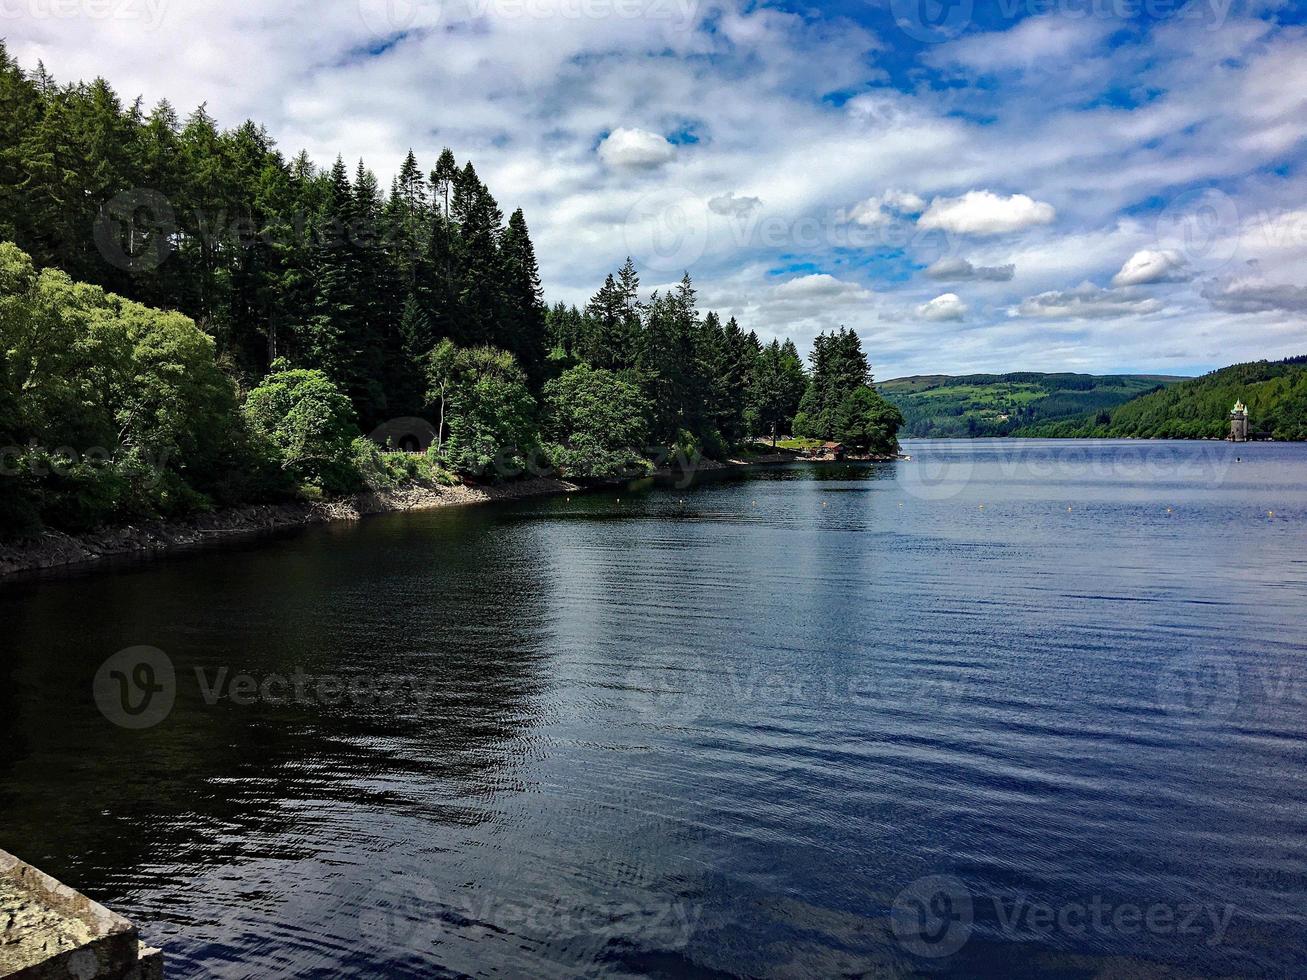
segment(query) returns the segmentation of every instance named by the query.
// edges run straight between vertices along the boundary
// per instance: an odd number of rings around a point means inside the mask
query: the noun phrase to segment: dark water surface
[[[1293,975],[1307,955],[1307,445],[978,442],[910,443],[910,463],[783,467],[702,482],[381,518],[101,570],[0,583],[0,845],[133,917],[179,976],[803,976],[933,974],[1007,976]]]

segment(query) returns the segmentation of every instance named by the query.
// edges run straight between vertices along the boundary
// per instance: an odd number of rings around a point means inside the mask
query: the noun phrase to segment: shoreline
[[[29,540],[15,543],[0,543],[0,582],[24,572],[94,565],[103,559],[134,554],[156,554],[250,535],[342,521],[358,521],[374,515],[470,505],[580,491],[581,486],[556,478],[534,478],[500,486],[444,486],[413,484],[393,490],[366,492],[338,500],[257,505],[219,510],[178,521],[150,521],[105,528],[79,534],[47,530]]]
[[[22,573],[93,567],[104,559],[133,555],[152,555],[220,542],[225,539],[347,521],[359,521],[371,516],[601,490],[630,483],[622,479],[585,485],[554,477],[534,477],[505,484],[478,486],[463,484],[452,486],[412,484],[392,490],[362,493],[332,501],[265,504],[219,510],[178,521],[146,521],[74,534],[49,529],[26,541],[0,543],[0,585]],[[797,462],[830,462],[834,460],[812,459],[781,451],[751,458],[722,461],[702,459],[689,472],[717,472]],[[683,468],[657,469],[649,478],[685,477]],[[871,457],[847,462],[886,461],[902,457]]]

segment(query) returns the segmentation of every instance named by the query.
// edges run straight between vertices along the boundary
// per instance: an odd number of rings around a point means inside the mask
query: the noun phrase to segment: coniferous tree
[[[796,421],[796,433],[824,439],[833,439],[836,426],[834,413],[845,397],[856,388],[868,384],[870,380],[869,366],[856,333],[843,327],[829,334],[823,333],[816,338],[811,356],[812,375],[800,405],[800,416]]]
[[[219,264],[221,255],[223,224],[232,195],[221,137],[215,121],[202,104],[188,118],[180,134],[180,162],[183,178],[180,201],[173,204],[173,208],[183,234],[178,259],[185,267],[193,289],[192,308],[202,327],[213,331],[224,298]],[[226,338],[219,336],[219,349],[224,350]]]
[[[457,224],[459,248],[457,256],[457,312],[453,335],[464,346],[490,345],[503,349],[508,346],[505,325],[504,272],[500,249],[502,213],[469,161],[453,180],[453,216]]]
[[[547,351],[546,314],[537,260],[522,210],[518,209],[512,215],[503,238],[502,256],[505,279],[504,287],[507,349],[515,355],[535,389],[542,385]]]
[[[343,159],[338,157],[330,173],[330,193],[319,216],[314,261],[314,312],[306,326],[303,356],[307,365],[324,371],[329,377],[344,382],[351,371],[349,348],[355,315],[354,302],[354,285],[358,280],[354,267],[355,258],[349,240],[349,230],[353,225],[353,193]]]
[[[399,317],[405,295],[398,284],[398,275],[382,240],[381,201],[376,178],[359,160],[353,187],[353,222],[349,232],[349,244],[353,257],[350,288],[353,308],[349,323],[349,354],[352,361],[351,376],[344,380],[365,430],[384,420],[388,414],[386,393],[387,381],[393,379],[400,346]]]
[[[551,351],[551,356],[564,360],[578,358],[585,345],[584,337],[586,321],[585,317],[575,305],[570,306],[560,301],[548,310],[546,319],[548,341]]]
[[[807,385],[807,379],[800,356],[792,341],[787,339],[783,345],[775,340],[754,354],[747,392],[746,424],[757,434],[772,436],[789,433]],[[757,341],[756,336],[750,334],[745,343],[752,350]]]
[[[390,195],[384,206],[382,222],[384,240],[405,295],[418,293],[420,284],[429,280],[429,271],[426,267],[429,260],[428,245],[434,215],[428,195],[428,184],[423,178],[414,153],[410,149],[393,183]]]
[[[0,239],[30,243],[32,236],[27,219],[30,213],[29,194],[19,189],[27,168],[24,140],[37,126],[42,113],[42,101],[39,90],[9,55],[2,39],[0,39]]]
[[[581,330],[579,355],[593,366],[614,370],[628,366],[630,361],[630,339],[627,332],[629,324],[627,299],[623,290],[618,284],[613,275],[609,273],[600,289],[587,304],[584,323]]]

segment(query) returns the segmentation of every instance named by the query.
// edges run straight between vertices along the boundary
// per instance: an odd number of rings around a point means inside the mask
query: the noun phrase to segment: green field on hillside
[[[1159,375],[1130,375],[1098,376],[1068,373],[1021,372],[1008,374],[979,374],[962,376],[926,375],[888,380],[877,385],[884,396],[899,407],[906,420],[901,434],[910,437],[1003,436],[1032,425],[1074,420],[1079,424],[1118,407],[1135,398],[1185,379]]]
[[[1275,362],[1259,361],[1230,366],[1137,398],[1108,413],[1107,417],[1086,415],[1081,418],[1033,426],[1018,433],[1024,436],[1170,438],[1221,438],[1229,431],[1228,413],[1237,399],[1244,402],[1248,409],[1250,437],[1283,440],[1307,440],[1307,355]]]

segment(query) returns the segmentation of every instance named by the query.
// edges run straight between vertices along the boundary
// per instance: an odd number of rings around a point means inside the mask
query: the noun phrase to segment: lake
[[[381,517],[158,558],[0,583],[0,845],[135,919],[177,976],[803,976],[914,974],[972,976],[1288,975],[1307,957],[1307,444],[995,441],[905,443],[911,462],[782,466],[587,494]]]

